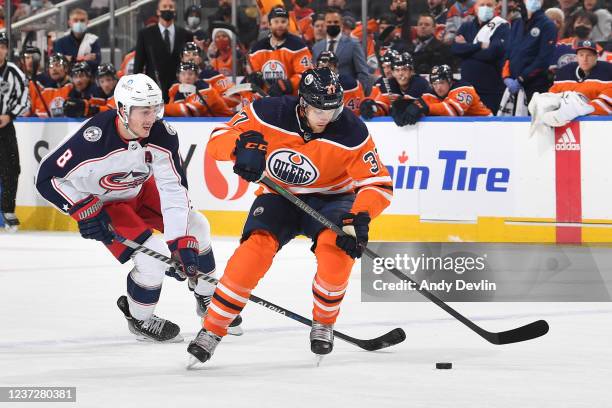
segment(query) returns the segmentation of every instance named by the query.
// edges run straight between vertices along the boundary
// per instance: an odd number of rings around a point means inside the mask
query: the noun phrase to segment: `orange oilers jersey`
[[[98,106],[100,113],[108,110],[117,109],[116,104],[113,95],[108,96],[104,94],[104,92],[97,86],[91,97],[87,102],[90,105]]]
[[[367,210],[371,217],[376,217],[389,205],[392,198],[392,181],[386,168],[380,160],[374,143],[364,123],[349,110],[343,110],[337,120],[329,124],[323,133],[314,135],[303,131],[298,116],[298,98],[291,96],[262,98],[247,106],[226,124],[213,130],[206,152],[215,160],[226,161],[233,160],[233,152],[236,140],[241,133],[251,130],[261,132],[268,143],[266,158],[266,174],[294,194],[322,194],[326,195],[356,193],[356,198],[351,211],[355,213]],[[256,194],[273,193],[263,185]]]
[[[579,69],[578,64],[574,62],[567,65],[558,70],[555,79],[554,83],[548,92],[559,93],[566,91],[573,91],[581,93],[590,100],[590,105],[595,108],[593,115],[612,115],[612,64],[604,61],[598,61],[587,77],[583,71]]]
[[[220,57],[210,59],[209,62],[212,68],[227,77],[232,77],[232,58],[230,53],[229,56],[226,60]]]
[[[133,74],[134,61],[135,55],[135,51],[132,51],[125,55],[125,56],[122,61],[120,68],[117,74],[118,78],[123,77],[121,76],[125,75]]]
[[[392,103],[399,97],[402,97],[406,99],[418,99],[427,92],[431,91],[429,84],[424,78],[419,75],[414,75],[409,79],[408,87],[403,91],[395,78],[384,79],[380,77],[376,84],[377,91],[372,92],[370,98],[374,100],[379,108],[375,114],[377,116],[389,115]],[[388,85],[389,90],[386,89]]]
[[[492,116],[492,112],[482,102],[474,87],[463,81],[455,81],[451,87],[449,92],[446,98],[441,98],[433,93],[425,93],[422,98],[428,106],[430,116]]]
[[[253,71],[262,73],[264,80],[270,80],[287,79],[291,81],[295,95],[297,92],[301,74],[312,65],[312,57],[311,53],[302,39],[292,34],[287,34],[285,41],[277,48],[273,48],[268,37],[254,43],[248,56],[249,63]]]
[[[224,94],[226,91],[234,86],[234,84],[231,79],[217,71],[213,69],[205,68],[200,73],[199,78],[205,81],[218,92],[222,96],[228,107],[232,107],[236,106],[239,102],[239,98],[226,97]]]
[[[233,112],[229,108],[220,94],[206,82],[202,80],[198,80],[195,85],[195,92],[191,89],[183,89],[190,88],[189,85],[183,85],[175,82],[169,89],[169,101],[165,108],[165,114],[168,116],[200,116],[215,117],[232,116]]]
[[[365,97],[362,84],[350,76],[344,75],[339,75],[339,80],[342,87],[343,87],[344,93],[343,101],[344,107],[349,109],[358,116],[359,114],[359,106],[361,102]]]
[[[46,75],[40,75],[35,79],[38,86],[38,91],[36,90],[34,81],[30,81],[29,86],[29,92],[31,100],[31,107],[32,115],[40,117],[49,117],[49,112],[52,117],[60,117],[64,116],[63,106],[73,88],[72,84],[68,82],[64,84],[55,83]]]

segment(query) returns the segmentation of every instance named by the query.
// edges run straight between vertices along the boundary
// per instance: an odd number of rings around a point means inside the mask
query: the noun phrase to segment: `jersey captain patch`
[[[268,158],[268,171],[274,178],[287,184],[305,186],[314,183],[319,177],[319,171],[314,165],[311,160],[302,154],[289,149],[280,149],[271,153]]]

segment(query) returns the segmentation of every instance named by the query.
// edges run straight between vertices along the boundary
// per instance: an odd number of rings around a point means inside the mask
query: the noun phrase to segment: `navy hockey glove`
[[[199,265],[198,257],[199,253],[199,244],[196,238],[192,236],[183,236],[167,242],[167,244],[171,252],[171,257],[180,264],[181,270],[174,273],[178,273],[178,277],[173,274],[169,274],[169,276],[173,276],[179,280],[184,280],[184,276],[191,278],[193,278],[197,276]]]
[[[356,214],[348,213],[341,217],[341,223],[342,230],[348,235],[341,236],[337,236],[336,241],[336,245],[353,258],[360,258],[368,242],[369,224],[371,220],[367,212],[360,212]]]
[[[379,109],[375,101],[371,99],[364,99],[361,103],[359,107],[359,110],[362,117],[367,120],[372,119],[375,115]]]
[[[251,130],[242,133],[236,141],[236,146],[234,151],[235,161],[233,171],[238,175],[247,181],[252,182],[257,182],[261,179],[266,166],[265,156],[267,149],[267,143],[260,132]]]
[[[247,74],[245,83],[246,82],[253,84],[259,87],[259,88],[263,88],[265,85],[265,80],[264,82],[263,75],[259,72],[254,72],[248,75]]]
[[[92,239],[100,241],[107,245],[111,244],[113,240],[113,235],[110,229],[110,218],[103,208],[103,203],[96,197],[91,195],[74,204],[68,211],[71,217],[76,220],[82,237],[86,239]]]
[[[392,103],[390,111],[390,115],[398,126],[402,126],[406,125],[405,121],[404,116],[408,107],[413,101],[406,99],[402,98],[398,98]]]
[[[399,114],[397,119],[393,118],[398,126],[413,125],[419,121],[421,117],[426,115],[429,113],[429,109],[426,103],[420,98],[409,103],[402,114]]]
[[[280,79],[272,81],[268,81],[268,92],[269,96],[276,97],[292,94],[293,90],[292,84],[289,80],[285,79]]]
[[[63,108],[65,116],[70,117],[77,118],[81,118],[86,116],[86,110],[87,110],[85,101],[81,99],[77,98],[68,98],[64,103]]]

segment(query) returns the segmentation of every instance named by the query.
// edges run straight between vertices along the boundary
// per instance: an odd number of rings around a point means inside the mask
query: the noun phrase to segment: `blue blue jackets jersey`
[[[155,122],[148,138],[129,141],[122,139],[116,128],[117,114],[116,110],[110,110],[96,115],[86,122],[75,132],[67,137],[41,161],[36,178],[36,187],[41,196],[63,212],[67,212],[74,204],[90,195],[97,196],[103,203],[130,200],[138,196],[142,185],[149,177],[154,177],[159,193],[167,241],[186,234],[189,209],[189,201],[187,193],[187,182],[178,149],[179,143],[176,131],[164,121]]]
[[[461,68],[461,78],[474,86],[479,93],[490,93],[503,92],[505,87],[502,78],[502,71],[506,46],[510,29],[510,24],[500,24],[490,38],[489,47],[483,50],[479,41],[475,45],[473,42],[481,28],[478,18],[461,25],[457,33],[465,38],[466,43],[462,44],[456,42],[452,44],[451,51],[461,59],[460,70]]]
[[[532,15],[530,20],[517,19],[512,25],[506,52],[506,58],[509,64],[509,72],[504,72],[504,76],[517,79],[521,76],[526,84],[535,77],[546,76],[549,65],[554,51],[557,38],[557,31],[555,25],[545,14],[543,10],[539,10]]]

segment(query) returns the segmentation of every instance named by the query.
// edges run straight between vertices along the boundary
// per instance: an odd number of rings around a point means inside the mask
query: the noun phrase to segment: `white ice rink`
[[[202,370],[186,371],[187,345],[199,328],[194,299],[184,284],[167,278],[156,313],[179,324],[187,342],[176,344],[146,344],[136,342],[114,302],[125,290],[125,275],[131,266],[118,264],[97,242],[83,240],[76,234],[42,233],[0,234],[0,386],[77,386],[77,403],[33,404],[38,407],[209,407],[313,407],[468,407],[472,408],[531,407],[612,407],[612,305],[608,303],[469,303],[452,305],[487,329],[500,332],[544,317],[552,328],[545,337],[528,342],[503,346],[492,346],[429,302],[372,304],[360,303],[359,274],[355,270],[336,329],[355,337],[373,338],[395,327],[403,327],[408,337],[403,344],[377,352],[365,352],[337,338],[334,350],[317,369],[309,348],[307,327],[250,303],[243,313],[245,336],[225,338],[210,363]],[[280,251],[271,270],[253,293],[303,315],[311,316],[311,281],[315,265],[307,241],[295,241]],[[237,239],[216,239],[214,249],[220,271],[237,244]],[[453,370],[435,370],[435,362],[452,361]],[[17,403],[12,406],[21,407],[33,405]],[[0,408],[12,405],[0,402]]]

